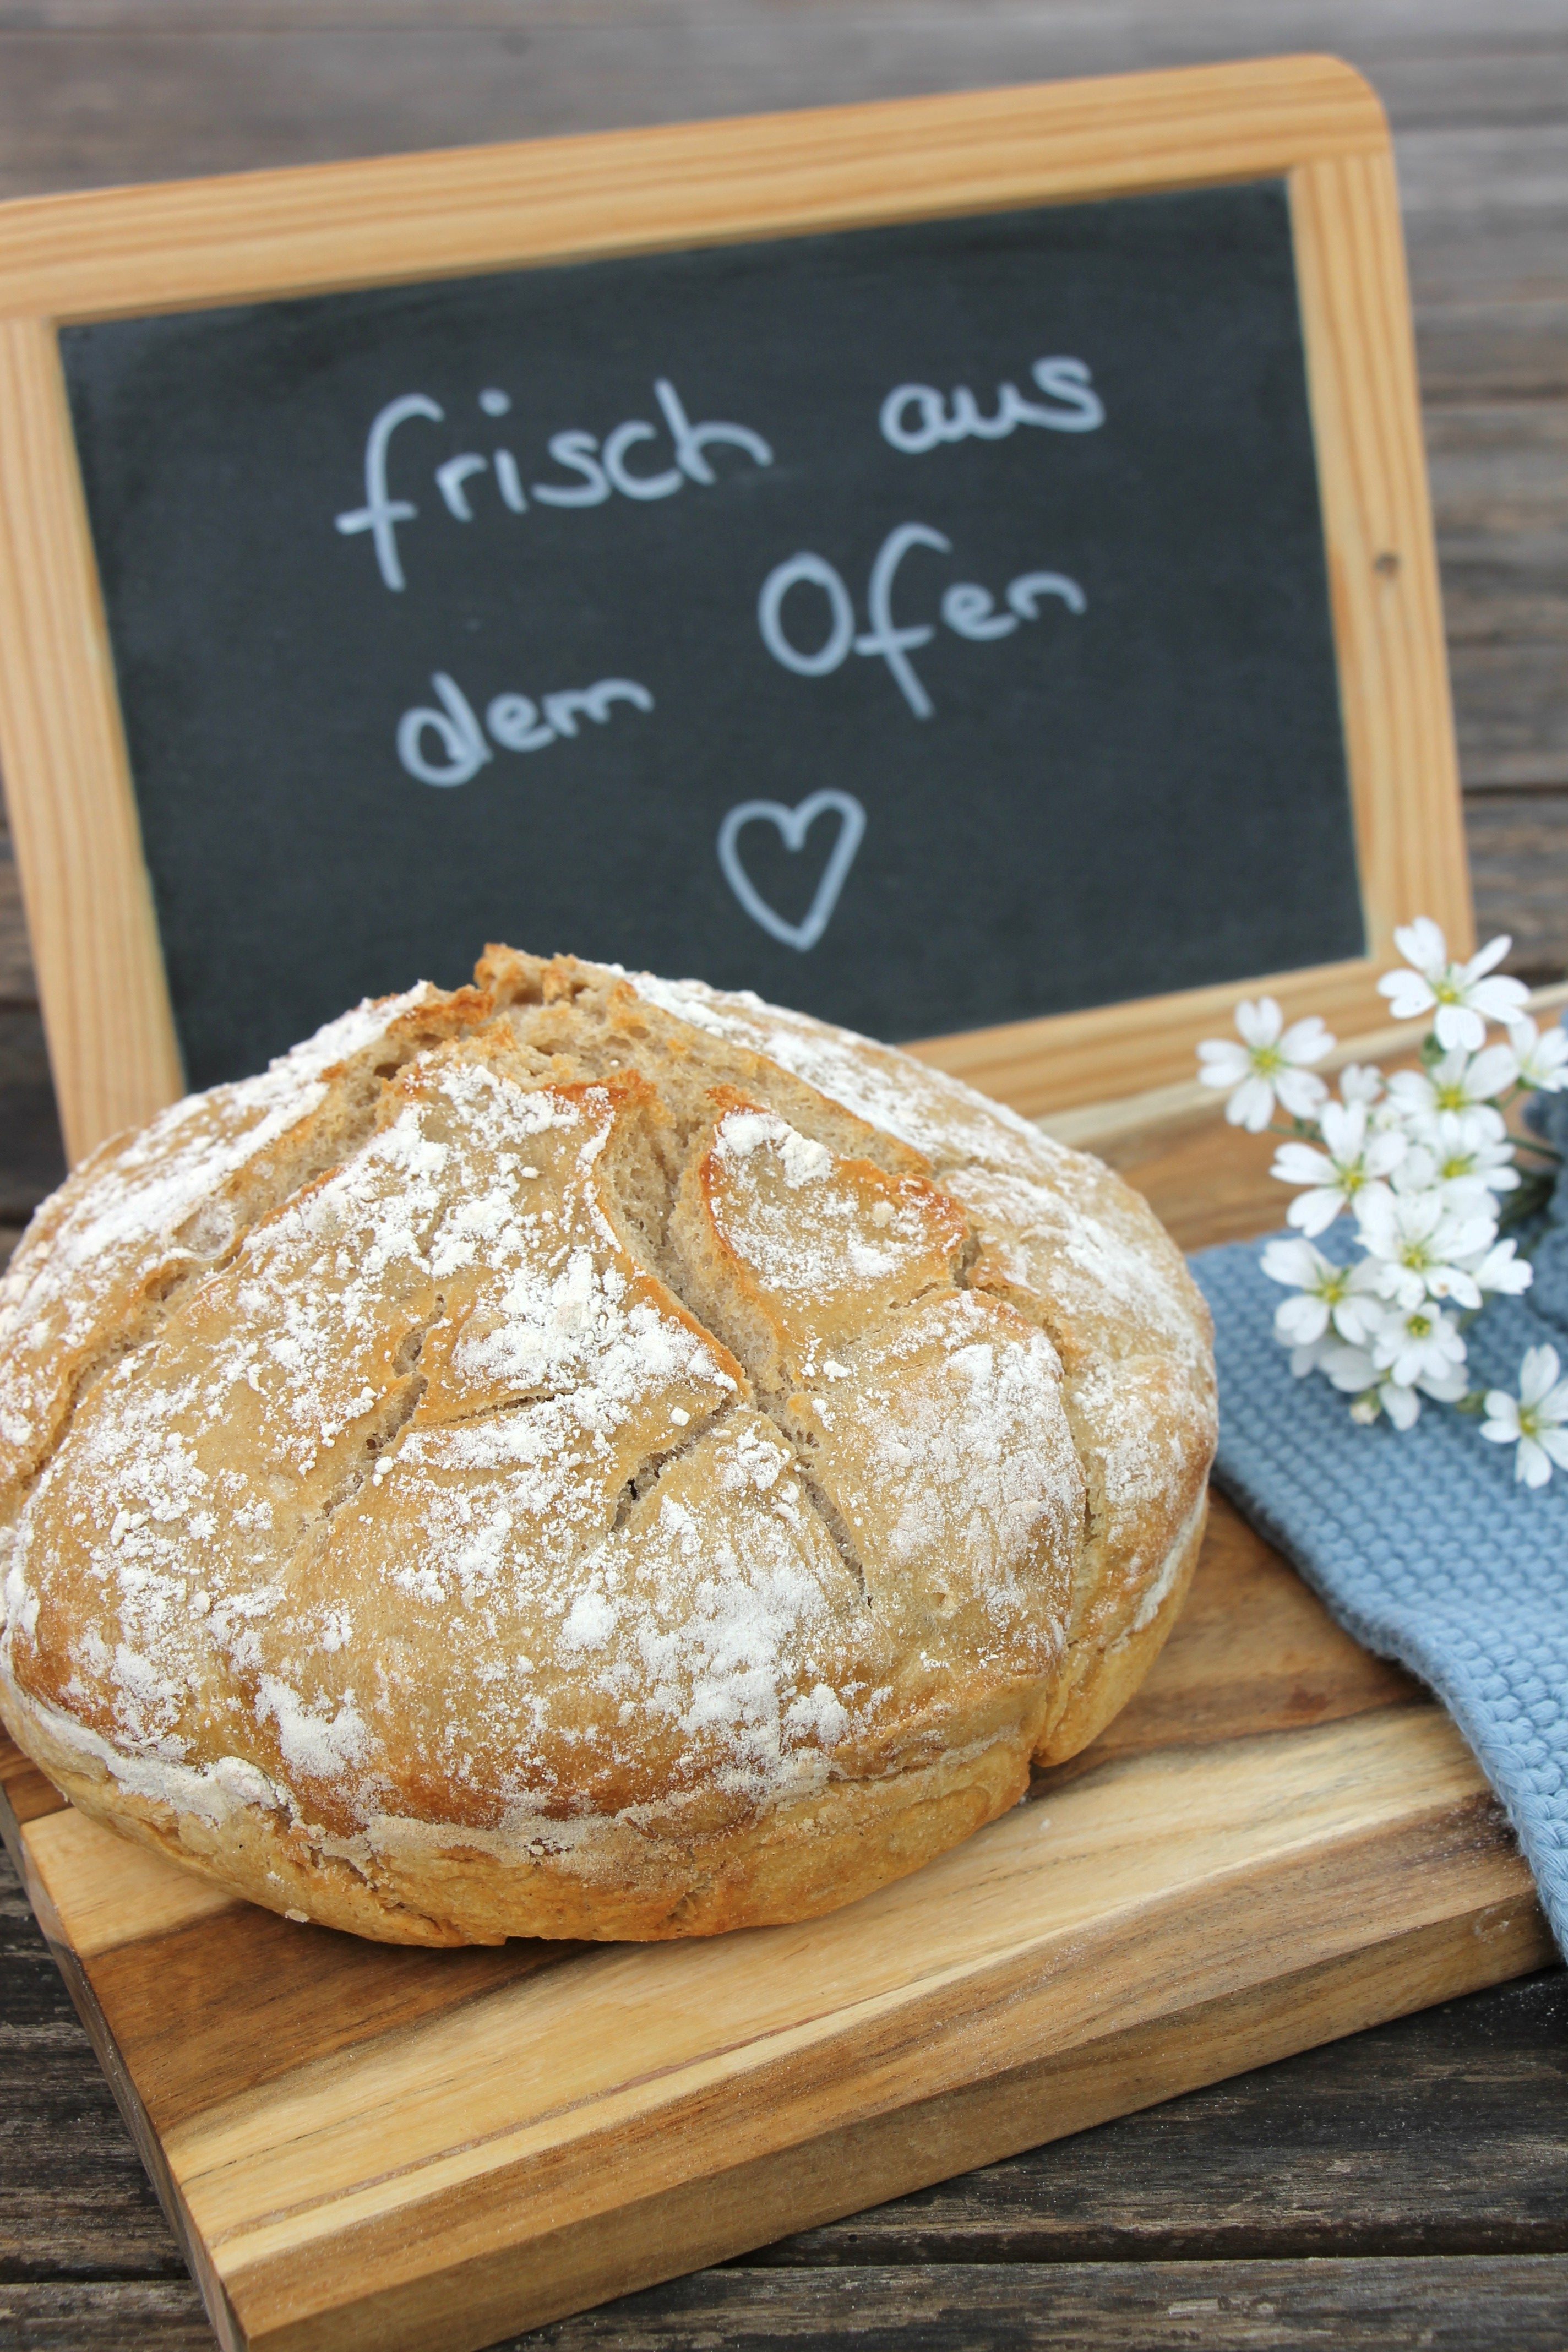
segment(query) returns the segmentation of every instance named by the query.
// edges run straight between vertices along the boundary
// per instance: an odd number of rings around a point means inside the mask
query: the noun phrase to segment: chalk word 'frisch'
[[[711,487],[718,479],[707,453],[715,445],[738,448],[760,468],[772,465],[774,454],[766,440],[745,425],[721,421],[692,422],[673,383],[660,377],[653,386],[674,463],[647,469],[646,444],[660,440],[660,429],[645,418],[626,419],[602,438],[576,428],[557,432],[546,443],[550,457],[568,479],[524,483],[516,456],[510,448],[460,451],[433,467],[433,478],[447,514],[461,523],[476,520],[471,485],[489,474],[501,506],[516,515],[527,512],[531,502],[563,509],[595,507],[617,494],[639,502],[663,500],[689,484]],[[389,402],[372,420],[363,455],[364,505],[335,516],[336,530],[346,537],[369,532],[383,583],[397,593],[406,586],[397,538],[398,526],[415,520],[420,510],[412,499],[391,495],[388,467],[394,435],[415,419],[439,425],[447,420],[443,406],[424,394],[413,393]],[[510,394],[494,386],[480,392],[478,404],[487,415],[502,416],[511,408]]]
[[[585,689],[546,693],[539,701],[512,691],[494,697],[487,706],[483,728],[466,695],[447,673],[437,672],[430,680],[438,706],[416,707],[402,713],[396,730],[396,752],[406,773],[431,786],[450,787],[468,783],[495,755],[493,745],[521,753],[540,751],[560,739],[576,737],[581,718],[605,725],[615,704],[622,701],[647,713],[656,707],[649,689],[631,679],[604,678]]]
[[[776,661],[797,675],[817,678],[837,670],[851,653],[884,660],[915,717],[930,719],[935,706],[908,656],[934,638],[932,624],[897,625],[892,609],[894,581],[906,554],[919,546],[951,554],[952,543],[942,533],[919,522],[898,526],[885,540],[872,564],[866,598],[869,626],[858,635],[854,602],[839,572],[820,555],[804,551],[775,567],[764,581],[758,601],[758,624],[764,645]],[[1007,583],[1001,610],[988,589],[970,581],[951,584],[942,595],[941,621],[960,638],[982,644],[1011,635],[1023,621],[1036,620],[1042,598],[1058,599],[1077,615],[1088,608],[1082,587],[1062,572],[1040,571],[1020,574]],[[826,599],[828,632],[814,650],[805,651],[785,627],[785,599],[800,588],[815,588]]]

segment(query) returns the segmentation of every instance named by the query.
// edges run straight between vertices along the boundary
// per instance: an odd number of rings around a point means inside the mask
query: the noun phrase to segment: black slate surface
[[[1287,206],[1282,184],[1265,183],[68,328],[61,340],[177,1022],[193,1085],[245,1073],[365,992],[462,978],[489,937],[740,986],[898,1040],[1341,959],[1363,945]]]

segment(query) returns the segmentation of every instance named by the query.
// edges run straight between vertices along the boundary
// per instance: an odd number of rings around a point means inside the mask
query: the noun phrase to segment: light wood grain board
[[[1139,1698],[1085,1756],[1038,1780],[1024,1806],[924,1872],[829,1918],[681,1947],[510,1946],[454,1953],[383,1948],[252,1910],[77,1815],[12,1749],[4,1761],[5,1823],[34,1903],[182,2237],[222,2342],[283,2352],[475,2346],[1273,2058],[1545,1963],[1551,1950],[1526,1869],[1458,1733],[1410,1682],[1339,1633],[1295,1576],[1221,1503],[1184,1620]]]

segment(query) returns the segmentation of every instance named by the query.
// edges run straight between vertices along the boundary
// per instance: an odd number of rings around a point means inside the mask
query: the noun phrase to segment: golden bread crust
[[[1195,1559],[1215,1424],[1207,1314],[1179,1255],[1144,1204],[1107,1171],[910,1057],[749,998],[492,949],[468,988],[363,1005],[257,1078],[192,1098],[87,1161],[37,1215],[0,1291],[0,1712],[16,1738],[83,1810],[268,1906],[386,1940],[439,1944],[531,1935],[661,1938],[812,1916],[918,1866],[1017,1801],[1035,1758],[1071,1755],[1125,1702],[1165,1636]]]

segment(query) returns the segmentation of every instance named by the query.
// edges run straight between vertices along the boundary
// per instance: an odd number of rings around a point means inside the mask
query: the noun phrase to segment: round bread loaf
[[[1132,1693],[1177,1612],[1201,1539],[1215,1414],[1207,1314],[1179,1255],[1143,1202],[1102,1166],[910,1057],[748,996],[492,949],[469,987],[364,1004],[252,1079],[191,1097],[94,1155],[38,1213],[0,1290],[0,1711],[15,1738],[82,1811],[273,1909],[385,1940],[443,1945],[511,1936],[664,1938],[796,1919],[845,1904],[963,1839],[1019,1799],[1032,1767],[1081,1748]]]

